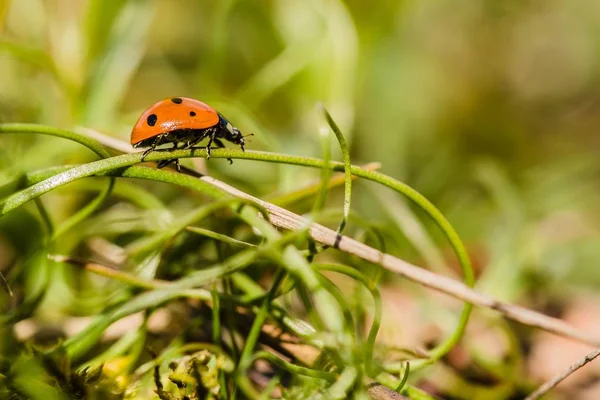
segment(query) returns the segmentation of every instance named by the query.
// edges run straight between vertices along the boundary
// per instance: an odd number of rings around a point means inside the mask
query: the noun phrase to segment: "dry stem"
[[[563,372],[559,374],[541,386],[535,391],[528,396],[525,400],[536,400],[558,385],[562,381],[579,369],[585,365],[593,360],[600,355],[600,349],[596,349],[589,353],[582,359],[578,361],[570,366]]]

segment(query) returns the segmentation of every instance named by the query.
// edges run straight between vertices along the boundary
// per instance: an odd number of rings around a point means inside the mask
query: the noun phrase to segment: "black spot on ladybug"
[[[197,115],[196,114],[194,111],[190,111],[189,115],[193,117]]]
[[[182,103],[182,99],[180,98],[174,97],[176,98],[172,98],[171,101],[176,104],[180,104]]]
[[[157,116],[156,114],[152,114],[147,117],[147,121],[148,125],[152,127],[153,126],[156,124],[157,120]]]

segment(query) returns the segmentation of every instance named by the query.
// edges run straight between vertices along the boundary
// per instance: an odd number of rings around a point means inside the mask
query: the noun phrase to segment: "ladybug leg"
[[[210,159],[211,147],[213,141],[218,140],[215,136],[216,136],[216,132],[213,131],[210,136],[209,139],[208,143],[206,147],[207,154],[206,158],[207,160]]]
[[[156,140],[151,146],[151,147],[144,151],[143,155],[142,156],[141,161],[143,162],[145,158],[150,152],[154,151],[157,145],[157,144]]]
[[[180,162],[178,158],[169,160],[168,159],[169,163],[173,162],[175,163],[177,172],[181,172]],[[173,145],[173,146],[170,150],[170,151],[174,151],[178,149],[178,142],[174,142]]]
[[[180,164],[179,159],[171,159],[167,160],[163,160],[158,163],[157,168],[160,169],[161,169],[173,163],[175,163],[176,168],[178,172],[181,172],[181,168]]]
[[[147,155],[148,154],[155,149],[152,147],[150,148],[149,148],[143,152],[142,156],[141,161],[145,161],[144,160]]]
[[[226,148],[226,147],[220,139],[216,138],[213,139],[213,140],[216,145],[220,148]],[[227,158],[227,161],[228,159],[230,166],[233,162],[231,158]]]
[[[178,159],[170,159],[166,160],[162,160],[158,162],[157,167],[159,169],[161,169],[169,165],[174,162],[178,164]]]
[[[200,136],[202,137],[196,138],[191,140],[186,142],[186,144],[181,148],[185,149],[189,149],[191,148],[203,139],[204,139],[204,136]]]
[[[181,170],[179,159],[175,158],[177,159],[173,159],[163,160],[159,161],[157,167],[159,169],[163,168],[171,164],[171,163],[175,163],[177,171],[180,172],[180,168]],[[174,141],[173,145],[174,146],[167,150],[169,151],[173,151],[178,149],[178,143]]]

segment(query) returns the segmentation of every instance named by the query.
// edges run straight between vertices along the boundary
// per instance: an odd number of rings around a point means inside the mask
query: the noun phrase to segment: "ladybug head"
[[[239,144],[243,151],[245,142],[244,139],[244,135],[225,118],[219,114],[221,127],[223,128],[225,138],[232,143]]]
[[[230,132],[231,133],[231,137],[230,141],[243,147],[244,143],[245,145],[244,137],[240,131],[236,128],[232,126]]]

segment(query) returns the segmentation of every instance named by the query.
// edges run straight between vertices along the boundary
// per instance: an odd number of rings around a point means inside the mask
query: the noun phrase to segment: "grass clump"
[[[229,194],[213,182],[170,171],[136,166],[142,154],[111,156],[98,144],[74,133],[57,130],[56,136],[76,141],[94,150],[103,159],[78,166],[32,172],[24,178],[24,188],[5,197],[0,207],[2,215],[10,215],[43,195],[88,177],[105,176],[109,186],[92,196],[88,204],[57,228],[40,200],[35,204],[48,229],[36,251],[53,269],[78,267],[72,275],[87,282],[80,296],[93,287],[109,295],[109,302],[98,306],[98,315],[81,331],[57,341],[43,353],[46,358],[60,356],[69,364],[80,368],[57,376],[52,368],[41,369],[50,378],[94,387],[105,365],[118,365],[111,373],[114,379],[125,382],[124,391],[135,397],[153,389],[160,398],[231,398],[239,395],[260,399],[262,390],[293,394],[312,392],[335,398],[369,395],[364,379],[382,379],[396,383],[396,390],[406,390],[407,366],[404,375],[397,379],[385,372],[382,361],[374,358],[377,333],[381,324],[382,306],[376,280],[380,275],[374,267],[357,269],[350,264],[320,262],[327,254],[339,250],[316,246],[306,228],[281,233],[270,224],[270,212],[256,202]],[[136,231],[116,227],[104,236],[105,249],[90,246],[90,238],[80,237],[72,248],[80,256],[55,254],[62,239],[93,219],[103,219],[116,182],[128,177],[176,185],[212,199],[194,208],[187,207],[160,225]],[[346,171],[344,211],[334,247],[338,247],[341,232],[350,219],[351,175],[362,176],[397,189],[409,197],[440,225],[470,272],[462,245],[450,225],[433,206],[418,193],[388,177],[349,165],[348,147],[344,146],[345,165],[292,156],[234,150],[216,150],[213,157],[253,159]],[[12,323],[33,317],[51,285],[48,274],[33,300],[13,306],[5,321]],[[420,369],[447,353],[457,342],[465,328],[471,306],[466,306],[456,332],[422,359],[414,361],[414,369]],[[119,321],[128,321],[136,314],[143,318],[112,344],[103,338]],[[148,161],[204,155],[202,148],[174,152],[154,152],[147,156]],[[53,134],[53,128],[11,124],[0,126],[0,131]],[[342,275],[357,283],[351,297],[326,272]],[[316,192],[322,204],[311,211],[318,220],[330,185],[318,183]],[[159,315],[171,321],[162,331],[151,334],[151,321]],[[344,139],[328,113],[324,114],[342,144]],[[102,286],[91,282],[88,272],[105,277]],[[372,321],[367,331],[357,319],[372,314]],[[142,185],[128,192],[146,196]],[[161,207],[160,202],[142,202],[136,204]],[[147,348],[157,349],[149,362]],[[69,397],[71,387],[58,389]],[[287,342],[305,350],[289,349]],[[361,298],[372,298],[360,306]],[[11,279],[11,287],[21,282]],[[88,369],[94,368],[91,380]],[[196,203],[192,196],[187,202]]]

